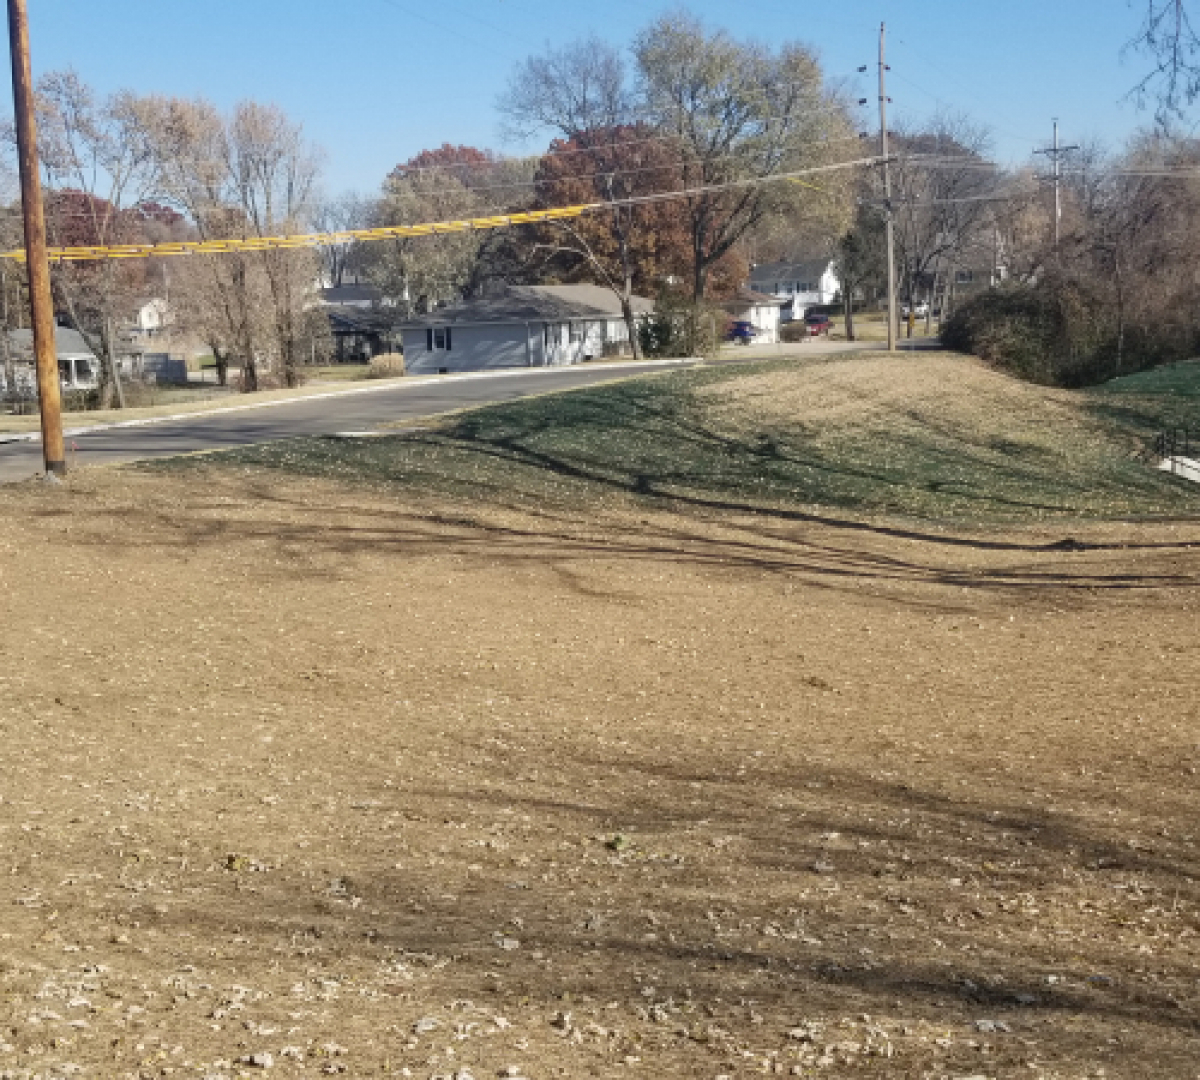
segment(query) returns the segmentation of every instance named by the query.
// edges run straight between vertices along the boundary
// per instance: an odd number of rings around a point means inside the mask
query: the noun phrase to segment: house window
[[[584,324],[578,323],[572,323],[570,326],[570,340],[573,342],[579,342],[583,341],[585,328]]]
[[[974,278],[972,270],[957,270],[955,276],[955,281],[959,284],[969,284],[973,282]]]
[[[427,351],[449,351],[451,347],[451,329],[446,327],[427,329]]]

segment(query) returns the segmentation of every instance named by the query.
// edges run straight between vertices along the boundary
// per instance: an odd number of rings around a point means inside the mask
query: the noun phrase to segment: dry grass
[[[30,485],[0,490],[0,720],[6,904],[0,935],[0,1075],[229,1077],[263,1072],[242,1058],[271,1055],[271,1075],[460,1076],[711,1078],[777,1074],[836,1077],[1193,1077],[1200,1058],[1197,643],[1200,524],[1102,524],[972,530],[824,513],[681,511],[615,493],[587,512],[548,500],[516,510],[480,486],[469,498],[290,477],[275,469],[213,465],[184,473],[82,472],[60,491]],[[722,415],[816,406],[749,380]],[[829,380],[813,392],[836,414],[848,389]]]

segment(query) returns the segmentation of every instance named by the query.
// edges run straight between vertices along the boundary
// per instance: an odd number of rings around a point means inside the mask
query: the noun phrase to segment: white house
[[[400,324],[406,371],[411,374],[471,371],[494,368],[563,366],[626,352],[630,347],[628,331],[617,296],[610,290],[593,284],[544,286],[508,286],[498,293],[440,309]],[[653,310],[653,302],[640,297],[633,297],[633,310],[640,315]]]
[[[833,260],[828,258],[759,264],[751,269],[750,287],[757,292],[773,295],[781,302],[781,317],[784,322],[803,319],[810,306],[834,304],[840,293],[840,282],[835,271]]]
[[[742,288],[733,299],[724,302],[721,306],[730,316],[731,320],[749,322],[755,330],[754,342],[758,344],[773,344],[778,342],[781,317],[781,305],[775,297],[746,288]]]
[[[160,336],[169,327],[172,320],[166,299],[156,297],[144,301],[134,313],[131,329],[134,340],[150,340]]]

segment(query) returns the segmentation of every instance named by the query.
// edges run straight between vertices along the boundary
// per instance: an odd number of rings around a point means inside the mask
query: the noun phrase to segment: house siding
[[[447,373],[518,367],[568,366],[603,357],[606,341],[627,342],[628,336],[623,322],[599,318],[591,320],[475,325],[450,323],[451,348],[429,350],[427,328],[405,328],[402,332],[406,371],[411,374]]]
[[[529,345],[525,324],[481,326],[451,326],[451,349],[430,351],[427,347],[427,334],[425,328],[406,328],[402,332],[406,371],[411,374],[435,374],[444,369],[448,372],[457,372],[530,366]],[[532,366],[538,366],[536,355]]]

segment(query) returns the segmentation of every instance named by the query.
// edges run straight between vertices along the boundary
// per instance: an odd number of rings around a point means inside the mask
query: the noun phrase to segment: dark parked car
[[[759,330],[749,321],[735,321],[730,326],[727,332],[727,340],[732,342],[749,345]]]
[[[828,337],[833,324],[829,316],[825,314],[814,313],[805,316],[805,322],[809,336],[817,336],[823,334]]]

